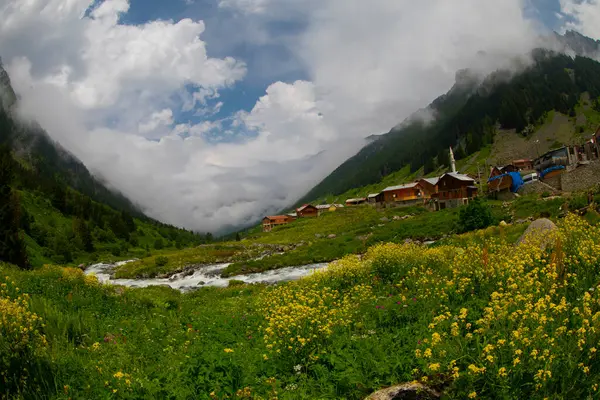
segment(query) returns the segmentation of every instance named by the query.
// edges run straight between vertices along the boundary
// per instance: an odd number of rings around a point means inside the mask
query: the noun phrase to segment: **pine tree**
[[[89,228],[84,220],[80,218],[75,218],[73,225],[74,230],[77,235],[81,241],[83,248],[86,252],[92,252],[95,250],[91,234]]]
[[[0,146],[0,260],[14,264],[24,269],[28,269],[30,266],[27,256],[26,249],[19,227],[20,217],[20,206],[17,194],[13,192],[11,185],[14,178],[14,161],[8,148],[4,146]]]
[[[239,231],[237,234],[236,232],[236,236],[235,240],[237,241],[241,241],[241,237]]]

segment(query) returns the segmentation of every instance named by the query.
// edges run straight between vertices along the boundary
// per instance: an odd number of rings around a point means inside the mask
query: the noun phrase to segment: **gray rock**
[[[337,238],[337,235],[333,234],[329,234],[331,235],[328,235],[328,239],[333,239]]]
[[[401,217],[396,215],[396,216],[393,217],[393,220],[396,221],[400,220],[401,218]]]
[[[541,245],[544,249],[554,241],[555,237],[552,233],[557,231],[558,228],[556,226],[551,220],[544,218],[533,221],[524,233],[518,240],[517,244],[520,244],[528,240],[539,240]]]
[[[315,238],[320,239],[318,238],[322,238],[322,235],[320,234],[315,234]]]
[[[206,282],[202,281],[200,281],[196,284],[199,286],[205,285]]]
[[[381,219],[380,217],[380,221],[385,223],[390,222],[389,218],[385,217],[382,217]]]
[[[381,390],[374,393],[367,397],[365,400],[426,400],[439,399],[442,395],[434,390],[420,383],[406,383]]]

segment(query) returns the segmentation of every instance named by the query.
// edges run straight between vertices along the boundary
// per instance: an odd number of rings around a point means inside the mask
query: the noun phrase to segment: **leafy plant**
[[[168,264],[169,260],[166,256],[157,256],[155,259],[155,263],[157,267],[162,267]]]
[[[461,232],[466,232],[478,229],[483,229],[493,224],[494,220],[490,206],[479,198],[474,198],[466,207],[460,208],[458,225]]]

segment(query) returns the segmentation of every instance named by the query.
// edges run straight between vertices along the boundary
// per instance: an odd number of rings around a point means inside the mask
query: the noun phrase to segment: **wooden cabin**
[[[475,185],[475,180],[467,175],[456,173],[446,173],[439,179],[438,186],[438,192],[433,197],[435,200],[435,209],[440,210],[448,208],[455,208],[469,203],[469,201],[477,196],[478,189]]]
[[[425,195],[422,187],[419,182],[415,182],[397,186],[388,187],[382,191],[383,196],[383,200],[385,203],[392,204],[396,203],[409,204],[417,203],[424,200]]]
[[[345,203],[346,206],[355,206],[359,205],[364,204],[368,201],[367,200],[366,198],[355,198],[351,199],[347,199]]]
[[[532,171],[534,168],[533,160],[529,159],[522,159],[518,160],[514,160],[513,159],[512,164],[517,170],[518,171]]]
[[[384,196],[383,192],[379,192],[381,193],[377,193],[369,194],[367,198],[368,199],[368,203],[372,205],[380,204],[384,202]]]
[[[309,204],[306,204],[296,210],[296,212],[299,218],[316,217],[319,215],[319,211],[316,207]]]
[[[288,215],[278,215],[276,216],[267,216],[263,218],[262,223],[263,228],[263,232],[270,232],[276,226],[288,224],[296,219]]]
[[[427,199],[431,198],[438,190],[438,187],[439,177],[436,177],[432,178],[423,178],[418,181],[418,182],[422,189],[424,194],[424,198]]]

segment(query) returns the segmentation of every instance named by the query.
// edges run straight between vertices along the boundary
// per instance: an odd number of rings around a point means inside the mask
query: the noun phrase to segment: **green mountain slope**
[[[0,65],[0,161],[2,168],[0,180],[0,259],[24,266],[28,264],[38,266],[47,263],[71,264],[110,258],[127,258],[145,256],[151,251],[197,245],[205,242],[206,237],[153,220],[147,217],[125,197],[108,189],[90,173],[82,163],[52,140],[38,125],[21,123],[13,117],[12,110],[18,100],[10,84],[10,79]],[[28,260],[15,254],[24,241]]]
[[[312,201],[345,193],[355,188],[376,184],[395,172],[408,168],[401,176],[409,176],[422,168],[422,173],[427,174],[444,167],[447,162],[447,148],[453,145],[458,158],[464,158],[492,145],[498,132],[511,131],[525,139],[548,119],[548,114],[553,111],[574,117],[583,95],[590,96],[593,108],[597,109],[600,92],[600,63],[585,57],[570,57],[545,50],[535,50],[532,55],[534,62],[527,70],[513,77],[508,71],[496,71],[480,83],[463,73],[455,86],[445,95],[435,100],[429,107],[436,117],[433,122],[427,123],[413,118],[367,145],[357,154],[345,162],[306,195],[299,203]]]

